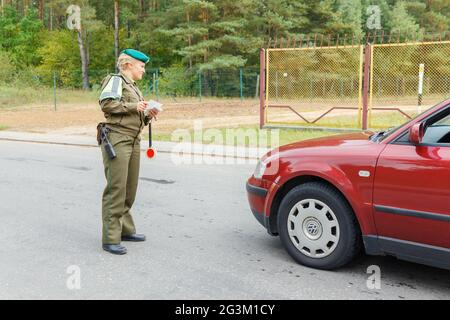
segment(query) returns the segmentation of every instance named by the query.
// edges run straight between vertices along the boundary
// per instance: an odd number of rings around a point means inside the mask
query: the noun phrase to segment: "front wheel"
[[[297,262],[310,267],[322,269],[333,269],[341,267],[354,259],[361,250],[361,234],[358,224],[351,208],[342,195],[333,188],[323,183],[311,182],[293,188],[283,199],[280,206],[278,217],[278,227],[281,241],[286,250]]]

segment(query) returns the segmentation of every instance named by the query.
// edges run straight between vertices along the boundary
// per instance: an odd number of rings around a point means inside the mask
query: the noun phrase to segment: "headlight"
[[[267,166],[267,163],[260,160],[259,160],[255,169],[254,174],[253,174],[255,178],[260,179],[261,179],[264,174],[265,171]]]
[[[279,157],[278,159],[278,154],[272,154],[264,159],[259,160],[254,172],[254,177],[258,179],[262,179],[262,177],[265,173],[270,174],[275,174],[278,170],[278,163]],[[267,169],[269,168],[268,172],[266,172],[266,168]]]

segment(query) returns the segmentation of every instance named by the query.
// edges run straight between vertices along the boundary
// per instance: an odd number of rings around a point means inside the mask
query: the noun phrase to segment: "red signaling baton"
[[[153,148],[152,147],[152,132],[151,121],[148,126],[149,128],[149,147],[147,151],[147,157],[149,158],[153,158],[155,156],[155,152]]]
[[[155,155],[155,151],[152,147],[152,126],[151,128],[152,123],[150,120],[149,125],[149,147],[147,151],[147,157],[149,158],[153,158]],[[154,108],[158,110],[158,112],[162,111],[162,104],[156,101],[150,100],[148,104],[147,113],[147,115],[149,110]]]

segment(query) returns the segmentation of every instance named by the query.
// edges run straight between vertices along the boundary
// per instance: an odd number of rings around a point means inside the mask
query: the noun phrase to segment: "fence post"
[[[54,93],[54,110],[57,111],[56,95],[56,73],[54,70],[53,75],[53,83],[54,91],[53,89]]]
[[[242,103],[243,100],[243,70],[244,69],[240,68],[240,97]]]
[[[275,95],[277,101],[278,99],[278,71],[276,71],[275,76]]]
[[[202,100],[202,78],[200,70],[198,74],[199,84],[199,97],[201,103]]]
[[[152,80],[151,93],[152,95],[155,91],[156,75],[155,73],[154,73],[152,73]]]
[[[155,90],[156,95],[156,99],[159,100],[159,87],[158,89],[159,85],[159,68],[156,72]]]
[[[148,88],[148,94],[152,94],[153,86],[152,77],[154,77],[149,75]]]
[[[365,47],[364,58],[364,67],[363,90],[363,99],[362,122],[362,130],[367,130],[368,126],[368,113],[369,105],[368,107],[369,101],[369,87],[370,77],[371,51],[372,49],[370,43],[367,43]]]
[[[420,64],[419,67],[419,75],[418,94],[418,113],[419,115],[422,111],[421,104],[422,106],[423,92],[423,86],[424,74],[425,64]]]
[[[260,76],[258,73],[257,76],[255,90],[255,99],[257,99],[259,95],[259,86]]]
[[[266,91],[266,56],[265,49],[262,48],[260,51],[260,78],[259,76],[260,84],[260,88],[259,92],[260,94],[260,128],[261,130],[264,126],[265,122],[265,112],[266,104],[265,106],[267,92]]]

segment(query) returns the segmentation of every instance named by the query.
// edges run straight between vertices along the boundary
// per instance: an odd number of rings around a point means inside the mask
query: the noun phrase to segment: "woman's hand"
[[[137,110],[141,112],[145,112],[143,111],[147,108],[148,102],[144,101],[139,101],[137,105]]]
[[[155,108],[153,108],[149,110],[148,117],[153,119],[157,120],[156,115],[160,112]]]

